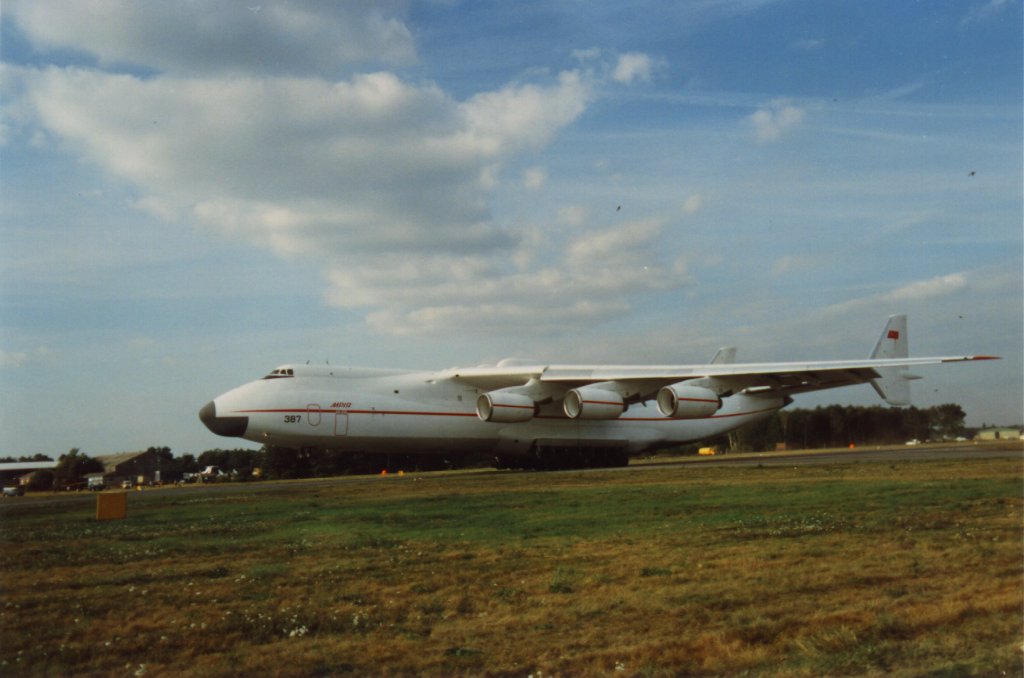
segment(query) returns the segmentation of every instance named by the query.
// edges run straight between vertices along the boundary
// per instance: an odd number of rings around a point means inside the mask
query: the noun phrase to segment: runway
[[[654,465],[739,465],[743,466],[814,465],[844,464],[901,461],[970,460],[996,458],[1018,458],[1024,461],[1024,442],[1018,441],[979,444],[966,443],[932,444],[913,446],[868,447],[851,449],[812,450],[789,452],[775,452],[726,454],[704,457],[690,457],[668,460],[661,462],[655,460],[631,464],[630,468],[642,468]]]

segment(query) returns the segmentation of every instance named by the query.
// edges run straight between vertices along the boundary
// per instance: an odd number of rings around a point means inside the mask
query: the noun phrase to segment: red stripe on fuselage
[[[457,417],[477,417],[476,413],[446,412],[434,412],[375,410],[320,409],[313,411],[321,413],[384,415]],[[639,421],[664,422],[695,421],[701,419],[707,419],[728,418],[753,415],[777,410],[781,407],[772,407],[746,412],[727,414],[720,414],[692,419],[687,419],[663,417],[619,417],[602,421]],[[235,414],[280,413],[288,414],[293,413],[306,413],[310,411],[304,408],[284,409],[259,409],[234,411]],[[575,421],[565,416],[539,415],[535,419]]]

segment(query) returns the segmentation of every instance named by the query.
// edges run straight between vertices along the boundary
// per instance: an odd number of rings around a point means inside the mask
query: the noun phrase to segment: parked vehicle
[[[4,497],[10,497],[23,496],[25,491],[23,486],[18,485],[16,486],[11,486],[3,487],[2,493]]]

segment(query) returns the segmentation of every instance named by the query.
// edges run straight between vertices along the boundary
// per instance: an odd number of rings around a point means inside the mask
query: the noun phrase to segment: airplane
[[[432,371],[416,371],[301,364],[283,364],[262,378],[219,395],[200,409],[199,418],[214,434],[282,447],[331,449],[359,453],[392,453],[434,455],[483,452],[493,455],[498,468],[552,469],[625,466],[632,455],[710,438],[765,419],[792,402],[795,394],[865,383],[870,384],[885,401],[894,406],[910,405],[910,381],[919,378],[906,370],[921,365],[999,359],[995,356],[909,357],[906,315],[891,315],[869,358],[857,360],[763,363],[736,363],[736,348],[721,348],[709,364],[675,365],[552,365],[509,359],[490,365]]]

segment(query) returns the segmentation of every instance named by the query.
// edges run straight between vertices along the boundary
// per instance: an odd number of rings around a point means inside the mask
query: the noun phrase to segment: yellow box
[[[122,519],[126,518],[127,510],[127,493],[123,492],[102,492],[97,495],[96,516],[96,520],[107,520]]]

